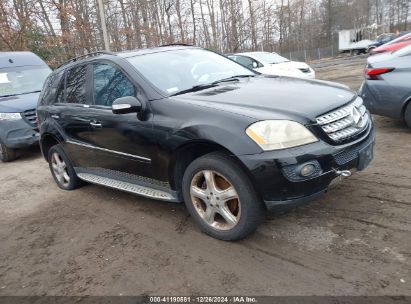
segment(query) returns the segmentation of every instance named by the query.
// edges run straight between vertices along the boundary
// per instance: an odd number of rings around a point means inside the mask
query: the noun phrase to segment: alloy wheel
[[[67,166],[65,162],[61,156],[56,152],[55,151],[52,155],[51,160],[51,164],[53,172],[56,178],[60,184],[66,187],[69,185],[70,181],[70,177],[67,170]]]
[[[241,206],[238,194],[236,190],[229,180],[219,173],[211,170],[203,170],[196,173],[191,182],[190,191],[191,199],[196,210],[200,217],[210,226],[218,230],[228,230],[233,228],[238,224],[241,214]]]

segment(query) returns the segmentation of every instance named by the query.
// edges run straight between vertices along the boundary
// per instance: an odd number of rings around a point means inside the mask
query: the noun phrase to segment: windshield
[[[257,52],[259,53],[252,53],[252,56],[256,58],[258,60],[267,63],[272,64],[276,64],[285,62],[289,62],[290,60],[275,53],[261,52]]]
[[[50,68],[46,66],[25,66],[21,67],[0,68],[0,97],[15,95],[17,95],[34,92],[41,91],[44,82],[47,77],[51,72]]]
[[[196,86],[206,85],[220,80],[235,76],[255,76],[253,72],[225,57],[217,54],[213,52],[201,49],[183,49],[154,53],[126,58],[144,77],[162,91],[169,95],[173,95]]]

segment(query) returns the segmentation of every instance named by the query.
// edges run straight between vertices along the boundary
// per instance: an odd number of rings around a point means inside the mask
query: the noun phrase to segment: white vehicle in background
[[[315,77],[315,71],[307,64],[303,62],[290,61],[288,58],[283,57],[276,53],[264,52],[246,52],[248,53],[229,54],[227,57],[248,68],[256,71],[263,74],[268,75],[288,76],[292,77],[314,79]]]

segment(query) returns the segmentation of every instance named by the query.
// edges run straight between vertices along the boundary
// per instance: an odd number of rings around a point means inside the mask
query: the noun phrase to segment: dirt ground
[[[271,214],[254,235],[243,241],[233,243],[218,241],[201,233],[194,225],[183,205],[160,202],[93,185],[89,185],[75,191],[65,192],[57,188],[37,148],[25,153],[16,162],[0,165],[0,295],[255,295],[411,295],[411,158],[411,133],[402,122],[375,116],[378,133],[374,161],[367,170],[342,181],[319,200],[285,214]],[[356,89],[360,86],[365,59],[360,56],[356,59],[335,59],[312,63],[319,78],[345,83]]]

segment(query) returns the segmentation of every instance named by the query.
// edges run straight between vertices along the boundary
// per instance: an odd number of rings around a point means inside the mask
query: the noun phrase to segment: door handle
[[[98,122],[92,122],[94,121],[90,122],[90,125],[95,128],[102,128],[102,124]]]
[[[61,117],[59,115],[53,114],[50,116],[55,119],[59,119]]]

